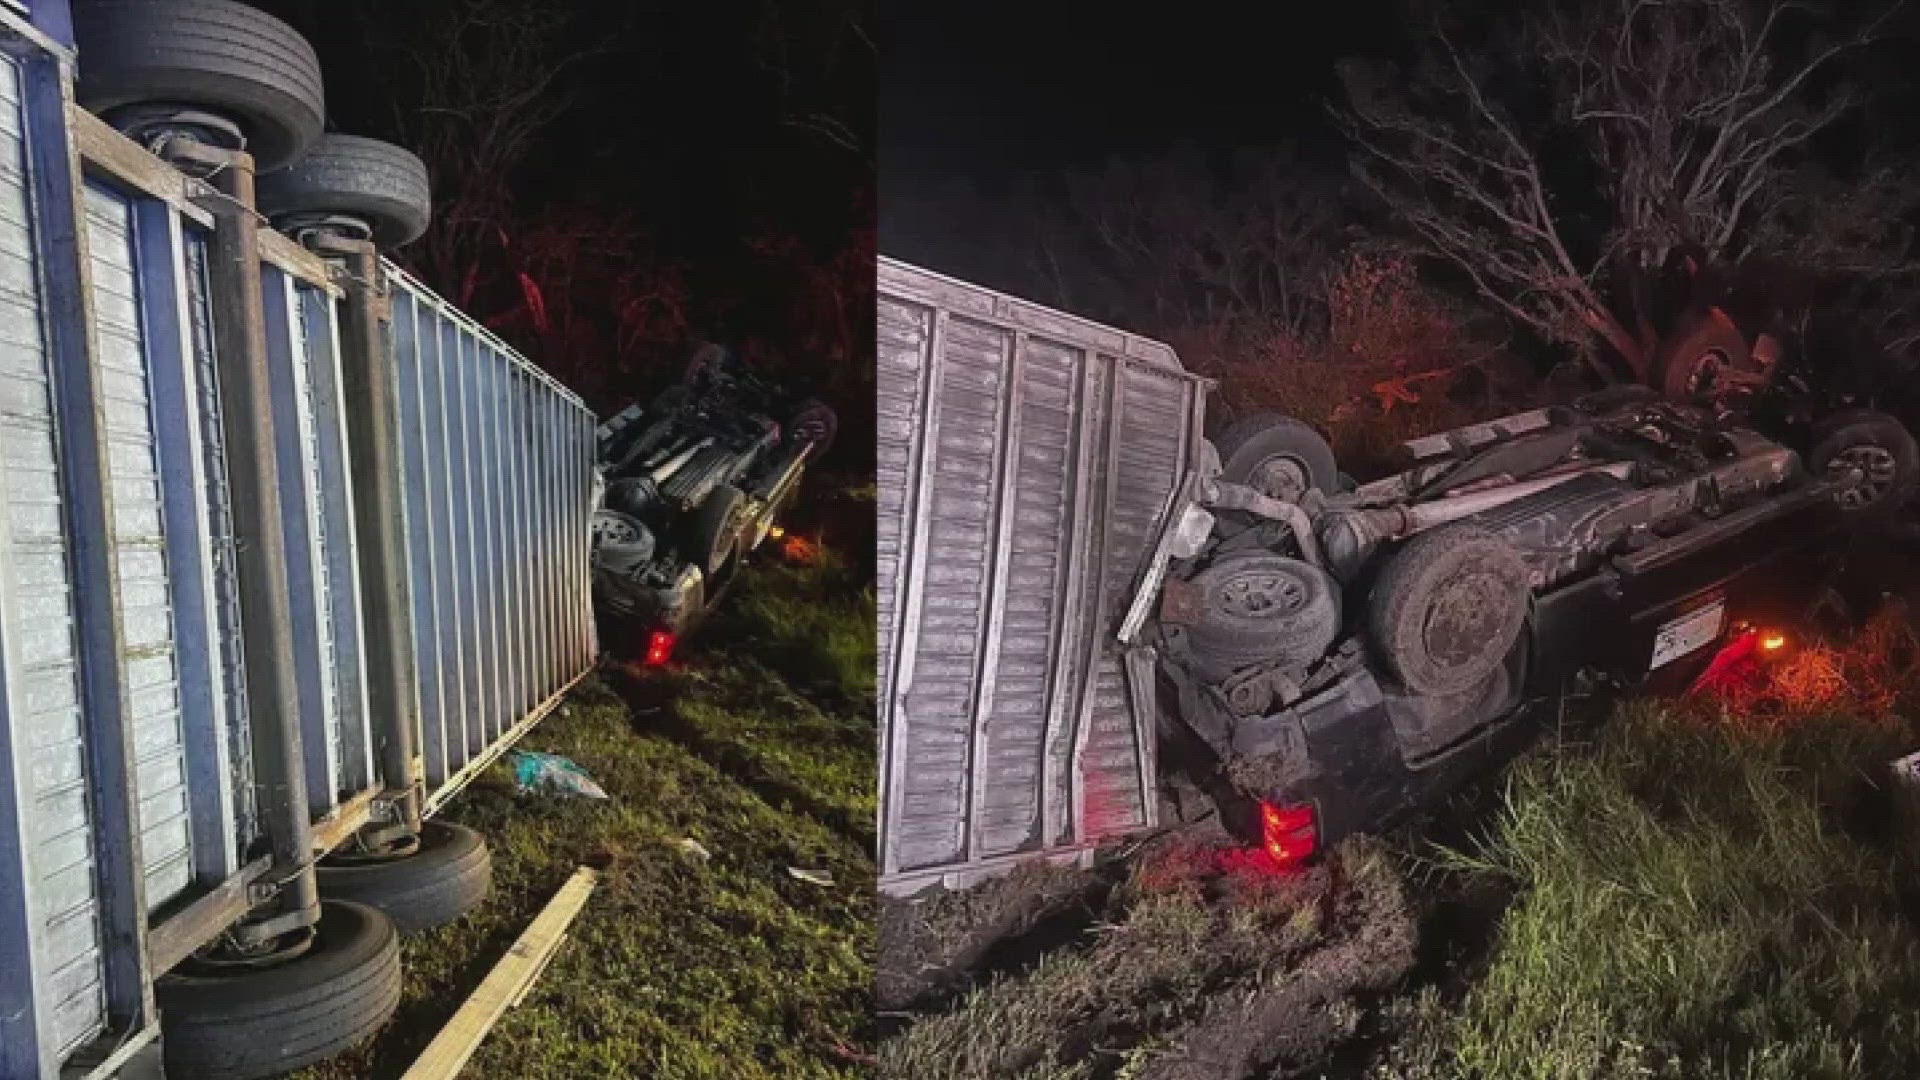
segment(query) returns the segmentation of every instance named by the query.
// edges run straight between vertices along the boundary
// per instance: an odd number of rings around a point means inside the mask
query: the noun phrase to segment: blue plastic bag
[[[517,787],[523,791],[539,791],[601,799],[610,797],[578,764],[563,756],[531,751],[514,751],[508,757],[513,768]]]

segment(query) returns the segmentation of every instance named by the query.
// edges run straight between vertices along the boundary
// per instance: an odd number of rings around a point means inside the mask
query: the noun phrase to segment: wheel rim
[[[1865,444],[1845,449],[1835,454],[1827,463],[1825,473],[1828,478],[1845,482],[1837,496],[1840,505],[1848,510],[1865,508],[1883,500],[1893,491],[1898,469],[1897,460],[1892,452],[1878,445]]]
[[[797,418],[793,424],[793,435],[799,442],[812,443],[824,441],[830,433],[831,422],[826,416],[816,413],[810,413]]]
[[[593,543],[596,547],[607,544],[632,544],[640,542],[639,525],[630,518],[614,512],[600,511],[594,513],[591,526]]]
[[[1292,575],[1271,571],[1251,571],[1232,577],[1221,584],[1215,598],[1215,608],[1225,614],[1246,618],[1280,617],[1292,614],[1304,608],[1309,598],[1305,584]]]
[[[1260,461],[1249,473],[1249,486],[1270,497],[1290,501],[1296,500],[1303,496],[1310,486],[1309,472],[1304,462],[1292,455],[1276,455]]]

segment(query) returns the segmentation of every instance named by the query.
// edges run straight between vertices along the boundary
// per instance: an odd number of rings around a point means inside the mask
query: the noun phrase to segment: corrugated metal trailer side
[[[412,646],[417,670],[427,808],[434,811],[547,711],[589,670],[597,651],[589,606],[585,540],[591,517],[595,417],[574,394],[413,278],[389,264],[392,322],[388,337],[398,389],[407,564],[411,576]]]
[[[1025,858],[1083,855],[1102,839],[1150,826],[1155,822],[1152,683],[1148,669],[1120,647],[1114,633],[1176,492],[1199,452],[1206,382],[1186,372],[1165,345],[884,258],[879,267],[878,350],[882,889],[904,893],[935,882],[957,885]]]
[[[586,576],[595,420],[574,395],[389,263],[372,273],[325,259],[264,227],[230,195],[178,171],[71,103],[71,49],[0,5],[0,1077],[108,1075],[155,1039],[154,979],[257,907],[286,866],[311,890],[310,860],[411,799],[431,814],[588,671],[595,654]],[[397,581],[368,581],[368,462],[366,378],[390,398],[398,444],[389,475],[406,541]],[[284,599],[285,625],[273,628],[258,617],[263,567]],[[375,649],[395,637],[412,667],[397,678]],[[268,482],[277,514],[245,494]],[[257,341],[258,398],[236,389],[252,375]],[[382,602],[384,584],[404,599],[395,617]]]

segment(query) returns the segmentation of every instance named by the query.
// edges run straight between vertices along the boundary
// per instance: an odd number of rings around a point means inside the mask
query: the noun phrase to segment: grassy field
[[[1492,883],[1512,893],[1485,964],[1457,995],[1430,987],[1407,1008],[1409,1027],[1377,1075],[1408,1078],[1873,1077],[1920,1075],[1919,838],[1912,796],[1893,783],[1884,766],[1917,745],[1912,713],[1916,650],[1910,623],[1883,616],[1844,648],[1809,647],[1762,683],[1727,695],[1680,702],[1631,701],[1599,732],[1544,748],[1513,771],[1503,806],[1483,843],[1434,855],[1439,870]]]
[[[456,923],[403,942],[407,987],[397,1017],[371,1046],[300,1074],[308,1080],[399,1076],[579,863],[609,859],[601,881],[543,978],[488,1036],[470,1065],[471,1075],[526,1077],[638,1076],[675,1080],[779,1080],[863,1075],[871,1018],[874,768],[873,605],[869,576],[813,550],[809,566],[766,565],[745,571],[724,612],[687,643],[672,669],[641,674],[608,668],[524,739],[523,748],[563,754],[579,763],[612,797],[604,802],[516,792],[506,766],[495,766],[449,807],[447,817],[483,831],[492,845],[496,889],[490,902]],[[789,867],[832,879],[824,886],[794,878]],[[706,860],[682,848],[689,838],[711,853]]]

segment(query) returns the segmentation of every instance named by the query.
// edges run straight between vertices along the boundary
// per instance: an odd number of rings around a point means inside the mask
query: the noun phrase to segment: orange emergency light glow
[[[777,541],[783,538],[786,534],[786,530],[782,527],[778,525],[770,526],[768,534],[770,538]]]
[[[1317,837],[1314,808],[1309,804],[1278,806],[1262,801],[1260,805],[1262,829],[1262,846],[1269,857],[1282,868],[1290,868],[1299,864],[1314,853]]]
[[[664,630],[655,630],[650,633],[643,663],[648,666],[660,666],[665,664],[670,657],[675,639],[671,632]]]
[[[1778,633],[1768,633],[1763,635],[1760,641],[1760,647],[1765,651],[1774,651],[1783,647],[1786,643],[1785,635]]]

